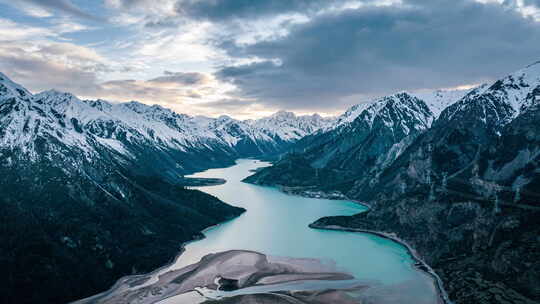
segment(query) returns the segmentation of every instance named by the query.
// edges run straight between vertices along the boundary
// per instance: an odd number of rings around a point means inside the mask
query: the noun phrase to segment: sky
[[[136,100],[149,104],[159,104],[185,114],[215,116],[225,114],[239,118],[258,118],[282,109],[302,114],[318,112],[324,115],[334,115],[342,112],[348,107],[375,97],[405,90],[412,92],[427,90],[469,87],[494,80],[540,59],[540,0],[101,0],[0,0],[0,71],[33,92],[54,89],[70,92],[82,98],[100,98],[116,102]]]

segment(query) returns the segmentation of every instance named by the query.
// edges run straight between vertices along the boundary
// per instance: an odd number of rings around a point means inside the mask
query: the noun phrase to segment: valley
[[[423,268],[416,265],[419,261],[412,256],[408,248],[391,239],[374,234],[310,229],[307,224],[325,215],[352,215],[366,211],[366,207],[351,201],[307,198],[285,194],[277,189],[252,185],[241,182],[253,169],[268,166],[268,163],[241,158],[234,166],[221,169],[212,169],[192,175],[200,178],[217,177],[228,181],[223,185],[203,187],[199,189],[224,201],[247,210],[242,216],[204,231],[205,238],[185,244],[184,249],[172,264],[146,275],[131,279],[126,277],[109,291],[76,303],[85,304],[96,303],[115,303],[120,299],[138,299],[139,303],[167,303],[168,298],[173,299],[195,289],[184,286],[192,277],[203,281],[194,286],[209,286],[208,297],[227,302],[227,298],[248,294],[261,297],[269,290],[284,292],[292,290],[309,292],[315,290],[322,292],[331,286],[338,291],[353,288],[353,295],[342,303],[368,302],[373,303],[441,303],[442,299],[435,281]],[[231,278],[247,267],[221,266],[214,270],[198,270],[187,277],[180,274],[194,266],[197,262],[235,250],[257,252],[266,255],[269,261],[280,261],[284,259],[297,259],[309,267],[302,271],[316,271],[322,267],[308,266],[313,263],[324,265],[325,272],[340,272],[348,275],[327,283],[325,278],[300,279],[292,281],[292,286],[275,282],[276,286],[256,284],[253,292],[247,285],[230,290],[218,290],[211,284],[216,277]],[[242,280],[255,281],[266,273],[256,271]],[[319,284],[309,285],[313,280],[320,280]],[[135,280],[145,282],[141,284],[132,284]],[[200,297],[199,301],[203,302],[205,297]],[[306,281],[306,286],[302,286],[302,281]],[[240,266],[245,262],[239,261]]]
[[[278,291],[278,298],[302,301],[314,291],[324,296],[355,302],[398,303],[535,303],[539,301],[538,224],[540,141],[540,63],[535,63],[491,83],[467,90],[426,92],[419,94],[400,92],[355,105],[337,118],[324,118],[316,114],[299,116],[284,110],[260,119],[238,120],[225,116],[214,118],[179,114],[168,109],[136,102],[116,103],[100,100],[82,100],[71,94],[52,90],[33,94],[0,73],[0,229],[4,237],[0,252],[8,283],[0,286],[3,303],[67,302],[85,298],[81,303],[108,303],[123,296],[132,298],[132,303],[160,303],[174,296],[189,297],[195,304],[219,294],[219,301],[249,301]],[[235,259],[237,250],[249,252],[249,262],[275,258],[312,259],[316,264],[335,265],[326,271],[346,280],[305,284],[305,278],[293,283],[274,278],[276,286],[237,285],[238,278],[223,278],[222,274],[238,274],[230,263],[205,276],[204,290],[176,288],[192,279],[191,267],[217,253]],[[296,295],[286,288],[301,287],[307,295]],[[234,289],[233,293],[218,288],[218,281]],[[338,293],[325,294],[325,286],[335,286]],[[325,277],[319,270],[307,270],[315,278]],[[244,275],[264,278],[257,270]],[[299,275],[287,267],[287,277]],[[162,280],[162,274],[173,281]]]

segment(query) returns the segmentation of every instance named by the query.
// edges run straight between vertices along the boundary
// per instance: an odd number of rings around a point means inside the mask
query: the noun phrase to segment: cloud
[[[124,101],[137,100],[151,104],[159,104],[176,109],[181,112],[192,112],[197,103],[204,103],[213,100],[223,99],[225,95],[220,83],[207,74],[192,72],[175,72],[165,71],[163,75],[146,80],[126,79],[100,81],[100,75],[108,74],[116,68],[93,50],[68,43],[36,42],[5,42],[0,45],[0,70],[32,91],[37,92],[53,88],[73,93],[83,98],[101,98],[116,101]],[[200,113],[211,114],[217,110],[204,107],[198,108]]]
[[[267,0],[263,1],[241,0],[105,0],[98,3],[69,0],[0,0],[22,10],[31,16],[48,18],[39,21],[29,18],[17,23],[17,14],[10,16],[14,20],[0,19],[0,69],[35,91],[53,87],[87,97],[97,97],[118,100],[136,99],[148,103],[157,103],[193,113],[252,115],[257,116],[266,111],[282,109],[310,112],[315,111],[334,112],[365,99],[405,89],[410,90],[453,87],[492,80],[540,58],[539,0]],[[105,8],[104,13],[112,23],[103,22],[91,29],[86,21],[100,19],[92,13]]]
[[[215,74],[220,79],[237,85],[239,97],[258,99],[266,105],[292,109],[329,109],[341,106],[347,96],[355,95],[366,96],[387,94],[399,90],[414,90],[428,88],[451,87],[494,79],[537,60],[540,55],[540,24],[505,6],[495,3],[482,4],[471,0],[444,1],[440,0],[404,0],[403,3],[386,6],[371,5],[314,16],[309,22],[292,25],[287,35],[271,40],[262,40],[249,44],[239,44],[232,40],[221,40],[217,46],[225,48],[230,56],[239,58],[256,57],[267,61],[224,67]]]
[[[94,92],[92,92],[93,96],[98,96],[102,98],[109,98],[115,100],[132,100],[134,99],[147,102],[156,103],[177,105],[182,103],[185,99],[192,98],[196,93],[191,86],[176,82],[172,83],[168,82],[159,82],[152,80],[147,81],[141,80],[113,80],[101,83],[98,85],[98,89]],[[174,83],[174,87],[170,85]]]
[[[48,41],[3,41],[0,45],[0,69],[7,74],[12,76],[17,81],[24,80],[24,84],[34,91],[56,88],[76,92],[86,92],[92,89],[97,81],[97,73],[109,73],[113,69],[108,61],[93,50],[88,48],[70,43],[63,43]]]
[[[29,39],[37,37],[49,37],[56,36],[56,34],[53,30],[45,28],[35,27],[25,25],[17,23],[7,19],[0,18],[0,41],[5,41],[22,40]]]
[[[98,84],[92,96],[111,100],[122,101],[136,100],[150,104],[157,104],[177,110],[178,112],[199,115],[217,116],[225,114],[231,114],[237,117],[261,116],[261,111],[265,111],[264,107],[252,100],[242,99],[235,99],[227,97],[222,88],[220,83],[217,82],[208,75],[196,73],[170,72],[165,72],[163,76],[148,80],[114,80],[105,82]],[[166,77],[176,77],[172,80],[165,80]],[[180,81],[175,78],[182,74]]]
[[[149,82],[154,83],[185,85],[200,85],[205,84],[209,82],[208,76],[202,73],[192,72],[175,72],[165,71],[163,76],[162,76],[149,80]]]
[[[137,7],[144,6],[150,3],[152,1],[144,0],[105,0],[105,1],[110,7],[121,8],[129,9]]]
[[[537,6],[535,7],[540,8],[540,0],[524,0],[524,4],[526,5]]]
[[[204,113],[210,116],[231,115],[239,119],[250,119],[256,117],[264,117],[276,112],[279,109],[271,108],[261,104],[254,100],[233,98],[224,98],[215,101],[207,102],[201,102],[193,105],[194,110],[199,113]]]
[[[84,98],[101,98],[119,101],[139,100],[143,102],[160,104],[171,107],[177,107],[182,111],[190,111],[195,103],[212,101],[225,98],[229,85],[224,85],[215,79],[211,74],[199,72],[166,71],[153,77],[145,77],[149,80],[133,79],[126,79],[126,75],[133,75],[134,71],[141,73],[139,77],[144,79],[144,68],[133,69],[133,59],[121,60],[112,60],[104,56],[92,48],[83,46],[70,42],[62,42],[52,41],[60,35],[54,29],[27,26],[0,18],[0,70],[25,86],[32,91],[36,92],[53,88],[63,91],[68,91]],[[106,80],[115,75],[116,80]],[[72,26],[61,26],[68,29]]]
[[[196,107],[205,107],[209,108],[218,109],[221,111],[229,111],[231,110],[236,111],[242,108],[248,107],[257,104],[252,100],[247,100],[228,98],[215,101],[198,103]]]
[[[341,0],[290,0],[286,1],[278,0],[253,1],[247,0],[223,1],[209,0],[185,0],[183,1],[178,1],[175,6],[176,10],[179,14],[193,18],[205,19],[215,21],[224,21],[234,19],[250,19],[265,16],[271,16],[288,13],[299,12],[306,14],[317,12],[334,4],[346,2]]]
[[[37,7],[49,11],[59,12],[67,14],[76,17],[94,21],[101,21],[105,20],[101,17],[90,14],[82,10],[76,6],[69,0],[17,0],[27,4],[31,7]]]

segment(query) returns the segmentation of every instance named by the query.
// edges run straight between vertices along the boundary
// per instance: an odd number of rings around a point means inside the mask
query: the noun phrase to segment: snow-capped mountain
[[[300,139],[307,135],[311,134],[322,128],[330,125],[334,122],[334,118],[324,118],[317,114],[310,115],[298,116],[291,112],[280,111],[268,117],[256,120],[245,121],[249,124],[273,138],[278,138],[282,140],[287,140],[291,141]]]
[[[458,115],[465,115],[464,113],[476,112],[476,118],[487,124],[494,124],[502,126],[509,122],[523,112],[537,101],[530,97],[540,81],[540,62],[537,62],[513,73],[497,81],[490,85],[484,85],[474,89],[453,105],[447,108],[441,115],[441,122],[446,122],[459,119]]]
[[[329,181],[354,180],[355,187],[348,185],[343,188],[356,193],[376,193],[391,185],[397,188],[404,186],[397,176],[414,175],[414,180],[423,180],[434,172],[440,175],[456,173],[478,158],[482,150],[493,145],[503,136],[505,126],[537,104],[540,80],[540,63],[536,63],[509,75],[489,85],[482,85],[469,91],[436,91],[413,95],[403,92],[353,106],[337,118],[336,122],[298,141],[293,147],[295,154],[281,160],[289,169],[291,160],[304,168],[285,173],[280,168],[280,162],[247,179],[255,183],[292,185],[296,182],[304,184],[325,183]],[[290,177],[294,171],[301,175],[311,172],[308,176],[316,175],[319,181],[304,176]],[[434,168],[431,164],[431,160],[440,160]],[[382,174],[386,179],[378,180]],[[407,173],[402,171],[408,167]]]
[[[309,226],[315,228],[337,228],[393,232],[399,238],[407,241],[438,274],[451,300],[457,303],[536,303],[539,298],[539,254],[540,166],[540,61],[488,85],[483,85],[472,90],[457,100],[449,100],[436,96],[431,106],[422,101],[426,108],[431,108],[424,117],[419,111],[403,111],[397,107],[386,107],[376,102],[353,107],[338,119],[338,125],[320,131],[301,140],[294,146],[298,148],[270,167],[264,168],[245,180],[253,183],[288,186],[281,188],[294,193],[322,196],[325,192],[336,198],[338,191],[350,198],[369,203],[370,211],[351,216],[324,217]],[[406,134],[400,120],[418,123],[423,129],[411,136],[401,137],[395,134]],[[412,117],[396,113],[411,113]],[[437,114],[447,104],[446,108]]]
[[[26,298],[25,302],[39,302],[62,303],[95,293],[108,287],[121,276],[141,271],[148,271],[165,263],[177,254],[180,243],[198,237],[201,230],[241,214],[243,210],[226,204],[211,196],[198,191],[184,189],[178,185],[182,173],[232,161],[237,154],[233,149],[226,147],[208,131],[188,130],[190,118],[156,107],[150,107],[133,104],[115,105],[102,101],[83,101],[68,93],[49,91],[34,95],[11,81],[4,75],[0,75],[0,194],[0,220],[2,227],[3,242],[0,246],[3,271],[10,276],[6,286],[15,294],[23,294],[23,290],[34,289],[39,298]],[[31,283],[39,278],[45,278],[38,287]],[[81,277],[88,268],[94,270]]]
[[[135,160],[143,154],[150,158],[149,153],[142,152],[141,147],[145,145],[151,151],[160,151],[167,154],[161,160],[180,173],[192,171],[200,168],[227,163],[237,157],[275,154],[284,151],[288,146],[302,137],[332,122],[317,115],[296,117],[293,113],[279,112],[270,117],[257,120],[241,121],[225,116],[216,119],[203,117],[193,117],[175,112],[157,105],[151,106],[136,102],[116,104],[101,100],[81,100],[71,94],[51,90],[34,95],[2,74],[0,82],[2,105],[1,128],[2,136],[0,147],[18,147],[30,152],[35,151],[35,138],[47,138],[78,150],[89,158],[98,154],[101,148],[107,149],[124,158]]]
[[[294,158],[295,166],[306,166],[304,168],[283,174],[279,169],[280,163],[285,167],[290,167],[291,158],[286,158],[275,165],[277,174],[264,175],[273,169],[263,170],[248,180],[264,184],[271,183],[279,183],[282,178],[285,185],[296,182],[300,184],[313,183],[339,183],[351,178],[351,174],[356,175],[367,172],[376,164],[381,164],[389,162],[399,155],[409,142],[429,127],[433,119],[433,114],[423,101],[407,93],[403,92],[352,107],[344,114],[338,118],[334,124],[300,140],[293,148],[302,159]],[[302,174],[301,178],[290,177],[293,173]],[[304,176],[307,171],[317,172],[310,175]],[[393,159],[388,159],[391,154]],[[318,170],[324,171],[319,174]]]
[[[461,90],[455,89],[457,90],[438,90],[424,91],[413,94],[416,97],[423,100],[428,106],[434,115],[435,118],[438,118],[443,110],[454,103],[458,101],[471,91],[473,89],[467,89]]]
[[[28,302],[64,303],[74,298],[85,297],[109,287],[119,277],[136,272],[145,272],[164,264],[177,254],[181,243],[201,236],[201,230],[241,214],[243,209],[230,206],[207,194],[181,187],[186,173],[231,164],[239,157],[279,154],[302,136],[323,126],[326,121],[318,116],[302,117],[279,113],[267,119],[248,121],[240,121],[224,116],[218,118],[196,117],[180,114],[157,105],[151,106],[136,102],[116,104],[101,100],[82,100],[71,94],[50,90],[35,95],[0,73],[0,218],[3,240],[0,250],[3,258],[2,269],[12,279],[6,286],[16,295],[32,288],[35,294],[49,298],[28,299]],[[39,286],[28,283],[45,278]],[[89,268],[93,269],[92,273],[81,276]]]
[[[413,96],[423,101],[428,107],[433,114],[433,118],[430,122],[439,117],[440,113],[446,108],[459,100],[472,90],[434,90],[430,91],[424,91],[417,93],[401,92],[401,93]],[[384,99],[393,96],[389,96],[375,99],[355,105],[346,110],[346,112],[339,116],[334,124],[330,124],[326,126],[326,130],[338,128],[340,126],[352,123],[355,119],[365,111],[375,111],[376,106],[379,102],[384,101]],[[401,94],[399,92],[393,95]]]

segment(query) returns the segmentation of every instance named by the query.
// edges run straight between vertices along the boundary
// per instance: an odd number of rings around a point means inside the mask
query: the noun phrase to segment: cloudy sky
[[[150,104],[158,103],[182,113],[212,115],[228,114],[240,118],[257,117],[282,109],[303,113],[337,114],[349,106],[373,97],[404,90],[414,91],[430,89],[465,87],[490,81],[540,59],[540,0],[201,0],[0,0],[0,71],[35,92],[52,88],[73,93],[84,98],[100,98],[116,101],[138,100]]]

